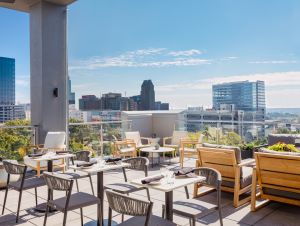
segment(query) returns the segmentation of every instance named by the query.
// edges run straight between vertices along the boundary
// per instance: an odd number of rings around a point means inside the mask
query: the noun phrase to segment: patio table
[[[36,158],[31,157],[32,160],[35,161],[47,161],[47,171],[49,172],[53,172],[53,161],[56,160],[70,158],[76,156],[73,154],[65,153],[67,154],[60,154],[48,155],[46,154],[40,157],[34,157]],[[46,203],[41,203],[34,209],[38,212],[45,212],[46,210]],[[53,191],[50,191],[50,199],[54,198],[53,197]],[[50,212],[56,211],[54,209],[50,208]]]
[[[202,176],[190,177],[181,176],[179,177],[175,177],[174,182],[175,183],[167,183],[167,181],[163,178],[161,183],[157,184],[142,184],[141,181],[146,178],[144,178],[132,180],[131,183],[140,186],[145,187],[151,189],[158,190],[164,192],[165,192],[165,199],[166,215],[166,219],[173,221],[173,191],[176,189],[181,188],[194,183],[200,182],[206,179],[206,178]],[[155,175],[152,177],[158,176],[161,174],[157,174],[159,175]]]
[[[100,218],[97,219],[97,222],[95,221],[88,222],[86,225],[91,226],[89,225],[94,225],[101,226],[104,224],[103,213],[104,192],[103,173],[106,171],[112,170],[119,169],[130,166],[130,164],[121,162],[123,163],[117,163],[113,164],[113,163],[108,164],[100,165],[100,163],[94,164],[93,166],[85,168],[74,166],[70,166],[70,168],[76,170],[85,172],[91,175],[97,174],[97,196],[101,201],[99,205],[98,210],[99,212],[101,209],[101,214],[97,214]]]
[[[140,152],[145,152],[149,153],[149,156],[151,153],[151,160],[152,158],[151,163],[153,169],[154,165],[154,154],[157,154],[158,156],[158,164],[160,164],[160,155],[158,154],[163,153],[171,152],[175,150],[174,148],[166,147],[159,147],[158,149],[154,149],[156,148],[152,146],[151,147],[147,147],[143,148],[140,149]]]

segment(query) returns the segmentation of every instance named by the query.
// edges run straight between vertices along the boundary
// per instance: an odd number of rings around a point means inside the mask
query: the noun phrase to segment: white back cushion
[[[48,132],[45,139],[44,148],[65,148],[65,142],[66,136],[65,132]]]
[[[173,131],[173,134],[171,144],[174,145],[180,145],[180,143],[181,139],[186,138],[188,136],[188,132],[186,131]]]
[[[137,146],[138,146],[142,145],[141,140],[140,133],[137,131],[134,131],[130,132],[125,132],[125,135],[126,139],[130,139],[134,141]]]
[[[197,148],[201,147],[203,143],[204,135],[202,134],[201,133],[198,139],[198,143],[199,143],[201,144],[197,144],[196,147]]]

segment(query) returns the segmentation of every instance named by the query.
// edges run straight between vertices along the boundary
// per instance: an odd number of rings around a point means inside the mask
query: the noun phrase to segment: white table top
[[[156,151],[155,147],[144,147],[146,148],[141,148],[140,151],[145,152],[157,153],[168,152],[174,151],[174,148],[168,147],[159,147],[158,151],[157,149]]]
[[[31,160],[36,161],[45,161],[54,160],[68,158],[75,157],[75,155],[74,154],[70,154],[66,153],[68,154],[62,154],[48,155],[46,154],[42,156],[38,157],[29,157]]]
[[[169,192],[179,188],[205,180],[205,177],[201,176],[198,176],[194,178],[184,177],[176,177],[173,184],[169,184],[167,183],[165,178],[162,179],[160,184],[143,184],[142,185],[141,180],[145,178],[143,178],[132,180],[130,183],[143,187],[147,187],[148,188],[165,192]],[[157,176],[160,174],[152,176]]]
[[[94,174],[98,172],[102,172],[116,169],[120,169],[121,168],[130,166],[130,164],[121,162],[123,163],[114,164],[110,164],[100,165],[99,163],[95,164],[90,167],[85,168],[74,166],[69,166],[69,168],[77,170],[91,174]]]

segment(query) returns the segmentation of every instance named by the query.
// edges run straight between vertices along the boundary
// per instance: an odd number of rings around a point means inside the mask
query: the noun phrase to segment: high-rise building
[[[0,57],[0,105],[14,105],[15,103],[15,59],[10,58]]]
[[[70,105],[74,105],[75,103],[75,92],[72,92],[72,84],[69,76],[68,78],[68,101]]]
[[[83,95],[81,99],[79,99],[79,109],[84,111],[91,110],[101,110],[102,108],[102,106],[101,99],[98,98],[94,95]]]
[[[133,111],[141,110],[141,95],[134,95],[136,96],[131,96],[130,99],[130,107],[129,107],[130,109],[128,110]]]
[[[222,104],[234,105],[235,110],[239,110],[255,112],[259,112],[265,114],[266,107],[265,102],[265,86],[264,81],[257,81],[253,82],[245,81],[240,82],[235,82],[218,84],[212,86],[213,92],[213,109],[220,110]]]
[[[109,110],[120,110],[121,106],[121,100],[122,98],[121,93],[107,93],[102,95],[102,109]]]
[[[155,110],[155,95],[154,86],[151,80],[144,80],[141,87],[141,110]]]

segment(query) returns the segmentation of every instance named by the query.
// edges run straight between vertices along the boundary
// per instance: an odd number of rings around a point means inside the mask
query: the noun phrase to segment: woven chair
[[[49,208],[54,207],[59,211],[64,212],[63,222],[63,226],[66,226],[67,214],[68,211],[72,211],[76,209],[80,209],[81,219],[81,225],[83,225],[83,212],[82,208],[93,205],[97,205],[97,211],[98,215],[101,211],[98,211],[98,208],[100,201],[97,197],[86,193],[80,192],[72,194],[72,189],[74,180],[70,176],[56,173],[44,172],[44,178],[46,183],[48,187],[48,192],[47,205],[44,220],[44,226],[46,225]],[[66,196],[54,200],[50,200],[50,193],[54,191],[54,190],[59,191],[66,191]]]
[[[167,220],[157,216],[151,214],[153,205],[153,202],[149,201],[145,201],[137,199],[115,192],[111,190],[106,190],[107,199],[109,204],[109,212],[108,210],[109,217],[108,222],[108,226],[112,226],[112,210],[113,210],[123,215],[129,215],[133,217],[117,225],[122,226],[159,226],[157,225],[166,226],[174,226],[177,225]]]
[[[190,219],[190,225],[195,226],[196,224],[196,220],[201,217],[205,216],[217,210],[218,210],[220,223],[221,226],[223,225],[221,207],[221,187],[222,179],[221,175],[217,170],[210,168],[204,167],[194,169],[195,174],[204,176],[206,179],[200,183],[210,188],[216,189],[217,193],[217,204],[213,204],[202,201],[198,199],[190,199],[175,201],[173,204],[173,213],[180,216],[185,217]],[[165,207],[163,204],[163,211],[162,215],[164,218],[165,212]],[[188,199],[188,192],[187,197]]]
[[[134,157],[136,158],[132,158],[124,159],[123,162],[128,164],[129,162],[130,166],[122,168],[125,182],[121,183],[116,183],[105,185],[104,189],[110,189],[119,193],[126,194],[130,194],[130,193],[142,190],[146,190],[148,199],[150,202],[150,194],[148,188],[136,186],[128,182],[128,181],[126,173],[126,169],[140,170],[144,171],[146,178],[148,175],[148,171],[149,161],[147,158],[143,157]]]
[[[13,163],[7,160],[5,160],[4,162],[3,160],[3,165],[8,175],[7,178],[7,184],[5,192],[4,200],[3,204],[2,215],[4,214],[7,197],[9,188],[18,191],[19,193],[18,205],[17,210],[16,223],[18,223],[19,217],[20,206],[21,206],[22,193],[24,190],[35,189],[35,201],[37,206],[37,187],[40,187],[45,185],[43,178],[35,177],[26,178],[25,176],[26,176],[27,167],[28,166],[15,163]],[[16,182],[10,182],[11,175],[20,175],[20,180]]]
[[[74,179],[76,183],[77,192],[78,191],[79,193],[79,190],[78,179],[87,178],[89,178],[90,186],[91,186],[92,194],[95,195],[93,186],[92,179],[91,175],[85,172],[73,170],[69,170],[64,173],[65,174],[71,176],[73,180]],[[73,165],[76,165],[77,163],[88,162],[90,161],[90,155],[91,155],[90,151],[79,151],[75,153],[75,161],[72,157],[71,160]]]

